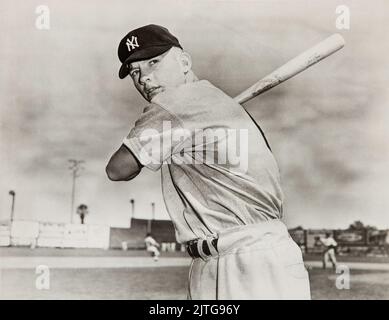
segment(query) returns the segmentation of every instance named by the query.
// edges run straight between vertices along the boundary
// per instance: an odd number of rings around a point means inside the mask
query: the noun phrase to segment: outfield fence
[[[109,249],[109,237],[110,229],[108,226],[96,225],[81,225],[60,223],[42,222],[23,220],[19,220],[9,223],[0,225],[0,246],[28,246],[32,248],[38,247],[65,248],[94,248]]]
[[[0,224],[0,246],[27,246],[33,248],[37,247],[60,248],[72,248],[131,249],[145,249],[144,238],[146,233],[151,232],[155,238],[161,245],[162,251],[172,251],[185,250],[184,246],[177,243],[175,239],[174,227],[171,221],[159,220],[132,219],[130,228],[116,228],[100,225],[87,225],[17,220]],[[389,230],[362,229],[358,230],[308,229],[297,228],[288,230],[292,237],[305,253],[322,253],[324,248],[320,240],[328,233],[332,235],[338,244],[338,253],[351,254],[389,254]]]

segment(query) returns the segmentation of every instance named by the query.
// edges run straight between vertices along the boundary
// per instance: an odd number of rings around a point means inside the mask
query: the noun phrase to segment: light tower
[[[14,212],[15,202],[15,198],[16,194],[14,190],[10,190],[9,192],[9,196],[10,194],[12,198],[11,211],[10,219],[11,223],[13,222],[14,218]]]
[[[72,171],[72,183],[71,202],[70,221],[72,224],[73,222],[74,203],[75,201],[76,183],[76,179],[82,174],[80,173],[84,168],[80,165],[86,161],[83,160],[69,159],[68,162],[70,163],[70,167],[68,169]]]

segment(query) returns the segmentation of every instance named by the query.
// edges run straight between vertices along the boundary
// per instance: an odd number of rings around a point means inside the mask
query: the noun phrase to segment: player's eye
[[[153,59],[149,61],[149,64],[150,66],[154,65],[159,62],[157,59]]]
[[[130,75],[133,79],[135,77],[139,74],[139,70],[138,69],[134,69],[130,71]]]

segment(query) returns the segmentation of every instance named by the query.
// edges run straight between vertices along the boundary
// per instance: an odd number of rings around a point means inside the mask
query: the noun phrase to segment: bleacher
[[[155,220],[139,219],[133,218],[131,221],[131,228],[111,228],[110,237],[110,248],[114,249],[123,248],[123,242],[126,242],[125,246],[129,249],[144,249],[145,247],[144,239],[148,231],[148,225],[150,224],[151,232],[156,241],[162,244],[167,243],[176,243],[174,227],[171,221],[167,220]]]

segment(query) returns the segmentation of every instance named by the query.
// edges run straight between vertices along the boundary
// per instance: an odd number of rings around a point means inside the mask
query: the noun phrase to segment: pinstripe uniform
[[[182,243],[198,239],[195,247],[199,257],[192,260],[188,291],[188,298],[200,299],[310,299],[308,274],[304,266],[300,249],[290,237],[285,226],[281,221],[283,200],[278,166],[263,134],[243,108],[223,92],[207,81],[202,80],[188,83],[161,93],[154,97],[123,142],[133,153],[143,165],[152,170],[161,170],[164,199],[176,231],[177,240]],[[204,139],[204,132],[210,129],[218,132],[209,139]],[[238,147],[234,154],[230,158],[232,145]],[[196,135],[199,131],[203,132],[202,140]],[[219,160],[223,161],[203,161],[208,159]],[[181,139],[173,139],[176,134]],[[217,246],[212,243],[217,238]]]

